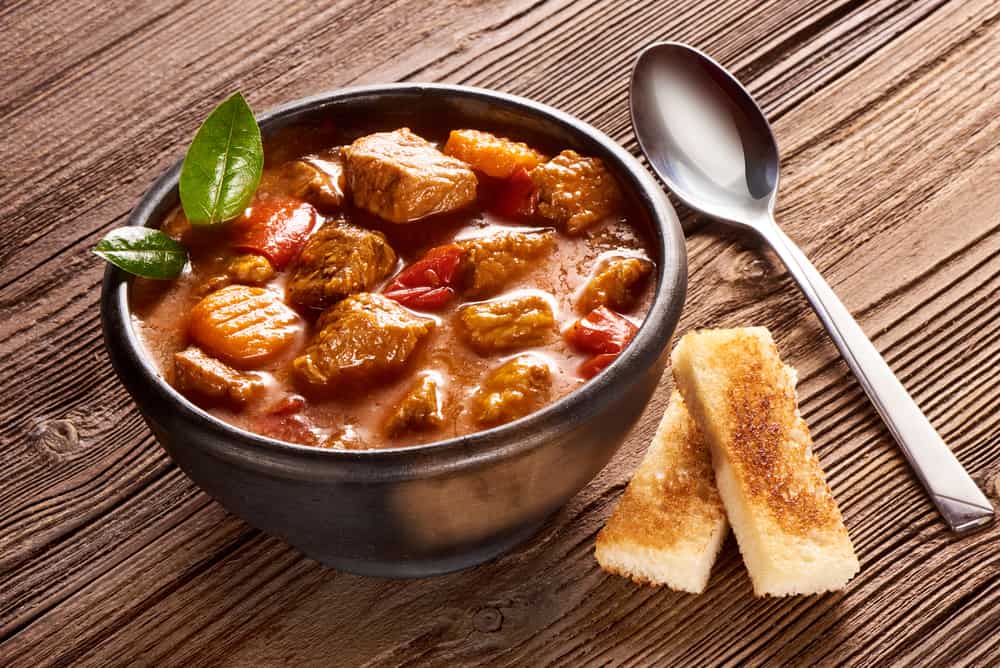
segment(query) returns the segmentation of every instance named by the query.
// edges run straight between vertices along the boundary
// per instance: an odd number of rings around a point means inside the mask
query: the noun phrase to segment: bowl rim
[[[659,184],[636,158],[603,132],[576,117],[539,102],[507,93],[478,87],[432,83],[399,83],[344,87],[283,103],[256,116],[263,130],[292,123],[298,115],[354,99],[389,95],[436,96],[470,98],[530,115],[541,116],[599,146],[616,164],[609,166],[620,180],[629,180],[650,223],[660,258],[653,301],[634,339],[612,364],[584,385],[536,411],[511,422],[469,434],[417,445],[361,450],[329,449],[286,442],[242,429],[219,418],[194,404],[164,380],[134,328],[128,302],[129,275],[109,264],[102,283],[101,306],[105,344],[116,373],[145,415],[128,373],[138,371],[141,383],[153,390],[157,400],[171,402],[180,415],[225,438],[223,448],[219,439],[208,439],[204,447],[227,451],[216,453],[239,460],[273,467],[283,457],[310,462],[319,460],[368,465],[393,461],[404,465],[432,463],[436,469],[482,464],[524,453],[548,441],[553,429],[578,424],[610,402],[621,383],[637,382],[648,368],[652,368],[669,344],[685,300],[687,280],[687,260],[683,233],[674,209]],[[155,219],[158,207],[176,191],[182,158],[165,171],[148,189],[127,218],[126,226],[144,226]]]

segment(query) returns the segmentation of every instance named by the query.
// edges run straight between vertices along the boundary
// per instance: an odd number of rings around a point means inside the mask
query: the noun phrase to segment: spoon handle
[[[802,290],[826,328],[847,363],[895,438],[912,467],[929,493],[932,500],[953,531],[961,532],[985,525],[993,518],[993,507],[937,432],[857,323],[808,259],[773,221],[760,231],[765,241],[772,246]]]

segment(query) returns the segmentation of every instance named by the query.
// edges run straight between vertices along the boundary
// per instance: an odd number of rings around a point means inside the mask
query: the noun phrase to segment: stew
[[[602,160],[559,149],[545,153],[524,143],[470,128],[425,134],[437,143],[404,128],[321,142],[305,129],[270,142],[260,184],[241,216],[223,225],[191,226],[180,207],[167,216],[160,229],[186,247],[190,261],[178,278],[168,282],[135,278],[130,293],[136,327],[167,382],[220,419],[248,430],[294,443],[348,449],[407,446],[470,433],[517,419],[570,392],[604,369],[629,343],[651,302],[654,269],[646,229]]]

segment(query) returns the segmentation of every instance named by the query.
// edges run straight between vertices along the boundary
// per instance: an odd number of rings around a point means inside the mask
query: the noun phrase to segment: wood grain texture
[[[682,39],[708,51],[741,76],[773,120],[784,161],[778,217],[841,296],[972,474],[996,501],[1000,473],[1000,4],[986,0],[695,2],[556,0],[288,3],[246,2],[234,13],[222,2],[22,2],[0,6],[4,67],[0,73],[0,113],[5,133],[0,175],[0,443],[0,665],[509,665],[624,666],[720,664],[997,665],[1000,661],[1000,526],[958,539],[947,531],[805,302],[774,258],[744,239],[680,210],[689,231],[690,291],[681,328],[762,324],[770,326],[787,361],[799,368],[802,408],[862,561],[862,573],[843,594],[781,600],[754,600],[735,544],[729,539],[702,597],[643,588],[601,572],[592,558],[593,541],[645,449],[668,397],[667,380],[615,460],[524,548],[470,571],[422,581],[381,581],[328,571],[230,516],[190,483],[160,450],[112,373],[103,351],[97,309],[102,263],[87,250],[125,215],[160,171],[181,155],[198,122],[221,96],[240,87],[258,110],[336,85],[397,80],[434,80],[487,86],[533,97],[579,115],[637,152],[627,115],[627,74],[638,50],[655,39]]]

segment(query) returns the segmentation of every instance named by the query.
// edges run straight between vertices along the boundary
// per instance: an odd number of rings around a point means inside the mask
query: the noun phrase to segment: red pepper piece
[[[387,290],[383,293],[387,298],[395,300],[402,305],[410,308],[426,310],[435,310],[445,305],[454,296],[455,292],[451,287],[439,287],[435,288],[424,286],[410,288],[402,287]]]
[[[568,342],[575,347],[583,351],[594,353],[593,357],[586,361],[577,369],[581,377],[589,379],[595,376],[611,364],[618,355],[628,344],[634,336],[638,329],[631,321],[604,306],[600,306],[572,325],[565,335]]]
[[[420,259],[401,271],[384,291],[385,296],[405,306],[418,309],[433,310],[443,307],[456,293],[451,286],[456,281],[459,266],[465,251],[456,244],[448,244],[431,249]]]
[[[536,194],[533,182],[528,171],[523,167],[518,167],[500,186],[495,198],[492,208],[498,214],[513,217],[528,217],[534,214],[536,202]]]
[[[401,288],[424,287],[434,288],[451,285],[455,279],[456,273],[464,253],[463,249],[456,244],[448,244],[431,249],[420,259],[402,270],[395,278],[389,289]]]
[[[230,228],[230,237],[233,247],[238,251],[254,253],[265,256],[277,270],[281,270],[299,253],[316,221],[316,212],[310,204],[293,198],[271,195],[256,199],[247,213],[234,221]]]
[[[613,362],[617,357],[618,353],[605,353],[596,355],[592,357],[580,365],[578,369],[578,374],[585,379],[590,379],[597,375]]]
[[[638,329],[631,321],[604,306],[600,306],[572,325],[566,334],[567,340],[580,350],[597,354],[616,354],[622,351],[632,338]]]

